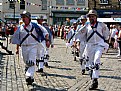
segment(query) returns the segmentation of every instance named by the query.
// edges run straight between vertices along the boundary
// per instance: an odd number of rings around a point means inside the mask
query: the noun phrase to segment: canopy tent
[[[121,18],[97,18],[98,21],[103,22],[121,22]]]
[[[97,18],[97,21],[107,23],[121,23],[121,18]],[[89,22],[89,19],[86,21]]]

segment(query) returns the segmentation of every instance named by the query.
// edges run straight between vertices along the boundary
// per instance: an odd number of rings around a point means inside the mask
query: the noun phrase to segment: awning
[[[121,24],[121,18],[97,18],[97,21],[102,22],[108,23],[111,22],[118,22],[116,23],[120,22]],[[87,21],[89,22],[89,18]]]
[[[121,18],[97,18],[98,21],[103,22],[121,22]]]

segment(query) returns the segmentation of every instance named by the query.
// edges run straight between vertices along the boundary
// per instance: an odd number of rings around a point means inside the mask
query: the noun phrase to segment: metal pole
[[[15,8],[16,0],[13,0],[13,11],[14,9],[13,14],[13,19],[15,22]]]
[[[15,0],[14,2],[14,22],[15,20]]]
[[[121,1],[119,0],[119,8],[120,10],[120,5]]]
[[[50,26],[50,8],[51,8],[50,4],[50,0],[49,0],[48,4],[49,2],[48,8],[49,6],[49,15],[48,13],[49,17],[48,15],[49,19],[48,17],[48,23]]]
[[[94,8],[96,11],[96,0],[94,0]]]

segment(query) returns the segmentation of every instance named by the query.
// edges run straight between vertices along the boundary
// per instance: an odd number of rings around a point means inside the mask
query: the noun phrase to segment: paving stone
[[[90,87],[91,80],[89,76],[87,70],[85,75],[81,75],[81,70],[79,60],[79,58],[77,58],[77,61],[73,61],[73,56],[71,53],[71,48],[68,48],[66,53],[66,50],[65,41],[61,40],[60,38],[56,38],[54,44],[55,42],[55,44],[54,48],[50,48],[50,57],[49,64],[50,68],[48,68],[44,67],[44,69],[45,75],[43,76],[42,77],[40,73],[35,73],[35,82],[34,87],[29,87],[26,85],[24,68],[24,62],[22,61],[22,57],[15,54],[15,45],[11,44],[8,47],[8,49],[12,50],[14,54],[15,55],[6,55],[0,54],[0,91],[31,91],[29,90],[36,91],[88,91],[89,85]],[[121,59],[116,57],[117,53],[117,50],[109,49],[108,53],[102,55],[101,62],[103,63],[100,67],[100,74],[98,90],[105,91],[121,91],[121,61],[118,59]],[[7,52],[1,49],[0,48],[1,52],[5,53]]]

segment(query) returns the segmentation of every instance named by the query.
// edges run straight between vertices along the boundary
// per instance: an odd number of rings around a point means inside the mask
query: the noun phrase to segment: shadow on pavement
[[[95,90],[92,91],[104,91],[106,90],[97,89]]]
[[[115,76],[100,76],[100,78],[110,78],[114,79],[121,80],[121,77]]]
[[[112,53],[114,52],[110,53],[106,53],[105,55],[117,55],[117,53]]]
[[[54,66],[49,66],[49,68],[53,68],[63,70],[73,70],[70,68],[62,68]]]
[[[112,59],[119,59],[119,58],[115,56],[116,57],[110,57],[112,56],[107,57],[106,55],[106,57],[102,56],[101,58],[105,58]]]
[[[76,79],[76,77],[74,76],[65,76],[65,75],[53,74],[47,73],[47,76],[51,76],[60,77],[71,79]]]
[[[102,68],[99,70],[104,71],[113,71],[115,70],[108,69],[104,69]]]
[[[50,62],[61,63],[61,61],[48,61]]]
[[[55,89],[53,88],[49,88],[43,87],[39,85],[38,86],[35,82],[33,85],[33,88],[28,91],[68,91],[66,89],[62,88]]]

